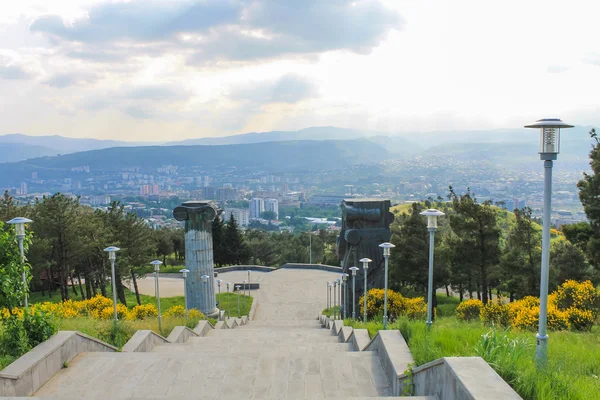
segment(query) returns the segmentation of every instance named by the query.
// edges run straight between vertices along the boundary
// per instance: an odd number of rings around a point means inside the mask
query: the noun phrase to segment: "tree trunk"
[[[103,297],[107,297],[106,282],[104,274],[101,274],[99,281],[101,293]]]
[[[83,300],[87,299],[84,293],[84,292],[82,284],[81,275],[78,271],[77,277],[78,276],[79,287],[82,299]]]
[[[489,298],[491,301],[493,297],[492,294],[492,289],[490,287],[488,290]]]
[[[71,282],[71,284],[72,290],[75,296],[79,295],[78,294],[75,283],[74,282],[73,275],[72,271],[69,271],[68,275]]]
[[[463,296],[463,291],[462,284],[463,283],[459,284],[459,301],[462,302],[464,297]]]
[[[50,268],[46,268],[47,277],[48,293],[49,298],[52,298],[53,285],[53,281],[52,280],[53,276]]]
[[[514,292],[510,292],[509,297],[509,301],[512,303],[514,300]]]
[[[448,285],[446,285],[445,288],[447,297],[450,297],[450,293]]]
[[[115,283],[117,292],[117,296],[119,300],[123,305],[127,306],[127,304],[125,295],[124,286],[122,283],[122,279],[119,271],[115,269]]]
[[[130,269],[130,271],[135,292],[136,298],[138,305],[141,305],[140,295],[139,292],[137,282],[133,269]]]
[[[476,294],[477,294],[477,299],[480,300],[481,300],[481,292],[478,287]]]
[[[89,299],[92,297],[92,287],[93,283],[91,279],[90,278],[90,274],[86,273],[87,274],[84,274],[85,285],[86,293],[86,298]]]

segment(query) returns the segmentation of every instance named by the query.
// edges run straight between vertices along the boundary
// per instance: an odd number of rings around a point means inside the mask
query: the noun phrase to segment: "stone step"
[[[292,345],[296,345],[322,343],[339,343],[339,340],[337,336],[325,335],[327,336],[303,337],[302,336],[290,337],[250,336],[224,335],[219,334],[211,335],[213,334],[202,337],[192,337],[188,339],[187,343],[192,344],[199,342],[207,343],[211,342],[216,343],[223,343],[238,346],[262,345],[266,344],[279,345],[283,345],[287,344]]]
[[[268,352],[285,354],[300,353],[312,353],[345,352],[352,351],[351,343],[329,343],[285,344],[259,344],[253,343],[250,345],[241,344],[233,345],[227,340],[221,342],[196,340],[193,344],[187,343],[181,343],[158,345],[151,351],[158,352],[194,352],[202,354],[207,353],[253,353],[257,352],[264,353]]]
[[[297,397],[311,399],[326,398],[378,397],[391,395],[391,389],[376,352],[347,352],[279,354],[275,352],[259,353],[226,353],[151,352],[147,353],[82,353],[70,362],[68,368],[62,369],[34,395],[53,398],[76,397],[90,399],[156,398],[183,397],[226,399],[251,398],[288,398]]]
[[[267,321],[253,320],[243,327],[246,329],[265,328],[273,329],[292,328],[310,328],[314,329],[321,328],[321,323],[317,320],[281,320]]]

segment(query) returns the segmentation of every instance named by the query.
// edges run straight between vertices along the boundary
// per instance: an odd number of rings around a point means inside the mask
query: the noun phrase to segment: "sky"
[[[220,136],[256,131],[295,130],[313,126],[333,126],[390,133],[509,128],[517,128],[540,118],[557,117],[576,125],[597,125],[600,108],[600,44],[596,17],[600,7],[590,0],[509,0],[498,2],[475,0],[148,0],[114,1],[101,0],[24,0],[0,2],[0,134],[57,135],[146,142]]]

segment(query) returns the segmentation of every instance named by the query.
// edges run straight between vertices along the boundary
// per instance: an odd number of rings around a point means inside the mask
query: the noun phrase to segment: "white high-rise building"
[[[263,211],[265,211],[265,204],[263,199],[261,198],[252,198],[250,201],[250,219],[256,219],[260,218]]]
[[[279,216],[278,211],[278,200],[276,199],[266,199],[265,202],[265,211],[270,211],[274,212],[276,216],[275,219],[278,219]]]
[[[226,224],[232,214],[239,226],[247,226],[249,223],[249,215],[250,213],[248,209],[232,208],[226,208],[222,215],[223,220]]]

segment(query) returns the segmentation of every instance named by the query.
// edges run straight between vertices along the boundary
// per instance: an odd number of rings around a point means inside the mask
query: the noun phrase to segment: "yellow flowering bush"
[[[415,298],[404,298],[401,294],[389,289],[388,290],[388,314],[391,320],[397,319],[401,316],[406,316],[410,318],[423,318],[426,314],[426,304],[423,297]],[[383,315],[384,299],[384,289],[373,288],[367,292],[367,317],[372,318],[377,315]],[[364,308],[364,295],[359,300],[359,309]]]
[[[182,317],[186,316],[185,307],[180,305],[175,305],[177,306],[173,306],[166,311],[164,315],[167,317],[171,317],[174,316],[178,317]]]
[[[101,314],[103,310],[109,307],[112,307],[113,303],[111,299],[102,296],[99,294],[94,297],[86,301],[86,306],[87,314],[93,317],[97,318],[101,318]]]
[[[592,327],[595,320],[593,313],[589,310],[585,310],[573,307],[571,307],[565,311],[569,322],[572,329],[580,331],[590,331]]]
[[[201,320],[206,319],[206,317],[203,313],[198,310],[194,308],[193,308],[188,311],[188,317],[191,319],[197,319]]]
[[[138,305],[132,308],[128,315],[128,319],[133,320],[142,320],[149,317],[158,317],[158,310],[154,305],[150,304],[144,304],[142,305]]]
[[[583,282],[579,282],[572,280],[568,280],[559,286],[556,292],[556,303],[559,308],[565,310],[573,308],[589,311],[592,313],[592,319],[595,320],[598,316],[600,309],[600,294],[589,280]]]
[[[500,302],[495,302],[489,301],[488,303],[482,306],[480,312],[480,316],[483,322],[490,324],[500,325],[505,327],[510,325],[510,309],[508,305]]]
[[[471,321],[480,318],[480,314],[483,304],[481,300],[477,299],[472,299],[461,302],[457,307],[456,310],[456,315],[459,320],[467,321]]]
[[[104,319],[106,320],[114,318],[114,308],[112,304],[112,305],[101,310],[98,314],[100,319]],[[120,302],[117,306],[117,317],[119,320],[128,318],[129,312],[128,308]]]

